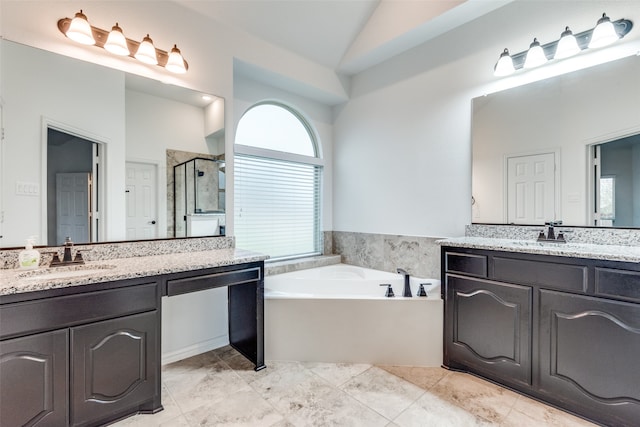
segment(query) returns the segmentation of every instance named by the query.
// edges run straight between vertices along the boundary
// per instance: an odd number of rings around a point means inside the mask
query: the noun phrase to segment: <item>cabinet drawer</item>
[[[595,294],[601,296],[617,298],[640,302],[640,272],[632,271],[595,267]]]
[[[156,282],[121,288],[70,295],[4,305],[0,307],[0,339],[48,330],[53,330],[84,323],[152,310],[156,308],[159,300],[159,287]]]
[[[446,264],[445,267],[447,272],[459,273],[481,277],[487,277],[487,257],[483,255],[479,255],[453,252],[446,252],[445,259]]]
[[[167,281],[167,296],[173,296],[193,292],[219,287],[251,282],[260,280],[260,268],[256,267],[247,269],[209,274],[177,279],[172,279]]]
[[[500,281],[530,285],[537,285],[542,287],[556,289],[580,292],[586,292],[588,283],[588,266],[572,264],[563,264],[541,261],[535,261],[498,257],[493,257],[494,265],[493,278]]]

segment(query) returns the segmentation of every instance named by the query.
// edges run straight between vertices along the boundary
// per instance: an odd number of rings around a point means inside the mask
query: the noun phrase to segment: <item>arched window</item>
[[[235,172],[234,213],[236,246],[268,254],[273,260],[322,254],[321,215],[320,203],[322,164],[316,139],[309,124],[299,113],[287,106],[273,102],[264,102],[256,105],[247,110],[238,123],[235,142]]]

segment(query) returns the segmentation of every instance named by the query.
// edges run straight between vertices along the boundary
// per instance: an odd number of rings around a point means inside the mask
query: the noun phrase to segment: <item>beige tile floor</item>
[[[364,364],[305,363],[268,361],[266,369],[254,373],[252,364],[230,347],[225,347],[178,362],[163,367],[163,411],[153,415],[138,415],[113,424],[118,427],[143,426],[268,426],[279,427],[302,426],[400,426],[499,426],[538,427],[542,426],[573,427],[594,425],[583,420],[467,374],[452,372],[439,368],[376,366]]]

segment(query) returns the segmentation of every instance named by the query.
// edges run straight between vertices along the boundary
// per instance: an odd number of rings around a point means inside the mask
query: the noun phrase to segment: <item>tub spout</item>
[[[397,272],[398,274],[402,274],[404,277],[404,284],[403,297],[412,297],[412,295],[410,285],[410,276],[408,272],[401,268],[397,268]]]

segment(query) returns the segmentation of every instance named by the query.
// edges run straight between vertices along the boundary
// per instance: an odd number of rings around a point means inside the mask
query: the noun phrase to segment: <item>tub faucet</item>
[[[410,285],[410,276],[408,272],[401,268],[397,268],[397,272],[398,274],[402,274],[404,277],[404,284],[403,297],[412,297],[412,295]]]

